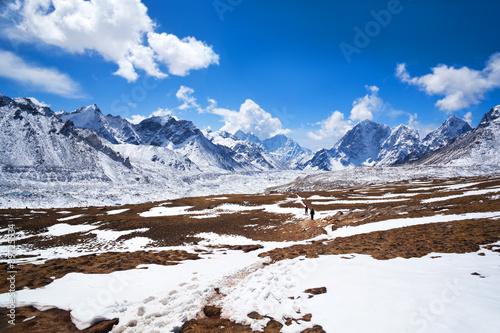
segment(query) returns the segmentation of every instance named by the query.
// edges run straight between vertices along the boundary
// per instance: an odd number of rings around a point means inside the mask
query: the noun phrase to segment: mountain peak
[[[75,110],[76,111],[71,112],[71,114],[78,114],[90,112],[95,113],[102,113],[98,106],[95,104],[90,104],[92,105],[82,107]]]
[[[497,105],[484,115],[481,121],[478,126],[478,128],[483,128],[488,126],[492,124],[493,123],[500,123],[500,105]]]
[[[257,136],[252,133],[246,133],[241,130],[239,130],[233,134],[233,135],[241,140],[246,140],[250,141],[254,143],[260,144],[261,142],[261,141]]]

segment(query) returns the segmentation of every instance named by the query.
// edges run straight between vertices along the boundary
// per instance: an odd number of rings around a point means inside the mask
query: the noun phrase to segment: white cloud
[[[484,69],[480,70],[471,69],[467,67],[456,68],[441,64],[431,69],[433,73],[418,77],[411,77],[406,68],[406,63],[398,64],[396,70],[396,76],[402,82],[416,86],[429,95],[445,96],[436,102],[435,106],[441,110],[449,113],[466,108],[472,105],[478,104],[483,100],[486,93],[500,87],[500,53],[495,53],[489,58]]]
[[[168,117],[172,116],[173,112],[170,110],[166,108],[162,109],[163,108],[159,108],[151,114],[150,117]]]
[[[165,108],[158,108],[157,110],[153,112],[147,117],[140,115],[133,115],[129,118],[126,118],[128,121],[134,124],[138,124],[144,120],[152,117],[156,117],[163,118],[162,124],[166,123],[170,117],[173,117],[177,119],[173,114],[172,110]]]
[[[181,86],[178,91],[177,90],[176,96],[179,101],[183,102],[183,104],[178,107],[178,109],[183,110],[194,108],[201,112],[201,108],[200,107],[197,103],[196,99],[193,95],[194,93],[194,89],[185,86]]]
[[[316,124],[321,126],[321,128],[315,132],[308,132],[307,135],[310,138],[314,140],[322,140],[333,137],[338,139],[344,135],[348,130],[352,128],[352,122],[344,119],[344,114],[339,111],[334,111],[328,118]]]
[[[368,120],[373,120],[373,113],[382,110],[384,106],[382,99],[378,95],[379,88],[375,86],[364,86],[368,90],[370,94],[368,94],[363,97],[356,99],[353,103],[353,107],[351,111],[350,119],[354,121],[359,120],[357,121]]]
[[[399,111],[394,110],[379,97],[378,96],[379,88],[375,86],[370,86],[366,85],[365,87],[369,93],[363,97],[357,98],[353,103],[353,108],[351,109],[350,116],[348,120],[345,119],[345,115],[339,111],[335,111],[326,119],[315,124],[320,125],[320,129],[308,132],[307,136],[312,139],[317,141],[334,138],[335,139],[339,139],[349,130],[353,127],[356,122],[366,120],[373,120],[373,114],[383,110],[388,110],[394,113]]]
[[[467,122],[468,124],[472,126],[472,120],[473,116],[471,111],[467,112],[464,116],[463,120]]]
[[[22,84],[27,85],[54,94],[71,98],[79,98],[84,96],[80,92],[80,88],[79,84],[72,80],[67,74],[61,73],[55,69],[39,67],[39,66],[29,64],[19,57],[11,52],[0,50],[0,76],[13,80]]]
[[[423,124],[418,120],[418,115],[417,113],[411,114],[408,113],[409,120],[408,122],[408,126],[418,131],[421,138],[423,138],[428,134],[436,129],[438,126],[434,124]]]
[[[138,77],[136,70],[143,70],[147,75],[159,78],[168,76],[159,69],[160,64],[164,63],[172,75],[187,75],[190,70],[203,68],[218,62],[218,55],[208,46],[192,37],[180,39],[173,35],[155,33],[155,24],[147,13],[147,7],[139,0],[35,0],[25,0],[20,7],[10,6],[2,15],[7,15],[17,24],[6,29],[2,32],[12,39],[28,42],[41,42],[59,47],[68,52],[75,53],[96,52],[106,60],[118,64],[118,70],[114,73],[130,81],[135,81]]]
[[[43,107],[49,107],[49,109],[51,105],[44,102],[42,102],[37,99],[33,97],[28,97],[27,99],[31,100],[32,103],[33,101],[33,103]]]
[[[181,39],[174,35],[165,33],[148,33],[148,40],[151,47],[156,53],[159,60],[166,64],[171,74],[181,76],[187,75],[190,70],[202,69],[207,67],[212,64],[219,64],[219,56],[213,51],[212,47],[207,45],[203,42],[199,41],[192,37],[188,37]]]
[[[126,118],[130,123],[134,124],[138,124],[147,118],[141,115],[132,115],[131,118]]]
[[[211,112],[220,116],[223,118],[224,125],[221,130],[234,133],[240,130],[246,133],[252,133],[261,139],[266,139],[275,135],[289,133],[290,129],[283,129],[281,121],[277,118],[273,118],[271,114],[262,109],[258,104],[248,98],[241,106],[239,111],[237,111],[221,108],[214,107]],[[212,106],[215,102],[212,99]]]

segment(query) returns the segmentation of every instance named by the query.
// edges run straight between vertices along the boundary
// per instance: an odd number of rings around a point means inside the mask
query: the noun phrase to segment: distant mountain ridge
[[[368,120],[360,122],[350,130],[331,149],[322,149],[314,153],[284,135],[278,135],[262,140],[253,134],[239,131],[234,134],[221,131],[201,131],[192,122],[169,116],[150,117],[137,124],[133,124],[119,116],[104,115],[97,105],[86,106],[69,113],[61,112],[55,113],[46,106],[37,104],[28,98],[10,98],[0,94],[0,104],[3,133],[1,137],[2,171],[12,173],[35,169],[41,175],[45,170],[61,168],[73,175],[67,179],[87,176],[77,175],[79,169],[100,179],[123,179],[132,175],[134,179],[140,179],[145,170],[164,176],[171,173],[244,172],[279,170],[319,170],[328,171],[360,166],[386,166],[412,163],[424,165],[443,163],[465,163],[456,160],[466,159],[468,163],[478,163],[472,159],[487,154],[493,162],[498,147],[491,143],[497,142],[500,113],[500,105],[485,114],[478,127],[473,130],[467,122],[455,116],[450,117],[437,129],[421,139],[417,131],[405,125],[400,125],[394,128]]]
[[[433,165],[465,166],[470,167],[477,165],[493,165],[497,167],[500,165],[500,105],[491,109],[485,114],[477,127],[454,138],[449,144],[426,155],[410,163],[418,166]]]
[[[461,135],[472,130],[469,124],[456,116],[452,116],[444,122],[441,126],[421,140],[418,131],[405,125],[400,125],[392,129],[385,125],[368,120],[360,122],[350,130],[330,149],[323,149],[317,152],[312,159],[304,164],[304,168],[328,171],[340,170],[347,167],[370,166],[386,166],[403,164],[418,160],[428,154],[443,148],[452,143]]]

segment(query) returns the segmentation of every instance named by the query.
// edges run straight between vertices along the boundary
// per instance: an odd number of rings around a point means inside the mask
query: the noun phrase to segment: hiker
[[[315,212],[313,208],[312,207],[310,211],[311,219],[311,220],[315,220],[314,219]]]
[[[307,216],[308,212],[308,207],[306,204],[305,209],[305,213]]]

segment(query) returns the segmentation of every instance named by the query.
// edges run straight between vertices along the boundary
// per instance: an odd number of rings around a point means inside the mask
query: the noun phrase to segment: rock
[[[217,307],[213,306],[205,306],[203,310],[204,313],[206,317],[210,318],[214,318],[216,319],[220,318],[221,313],[221,309]]]
[[[327,292],[327,288],[325,287],[320,287],[318,288],[313,288],[307,289],[303,292],[308,293],[314,295],[316,295],[323,294]]]
[[[260,315],[260,314],[255,311],[253,311],[246,315],[250,318],[256,320],[260,320],[264,318],[264,317]]]

